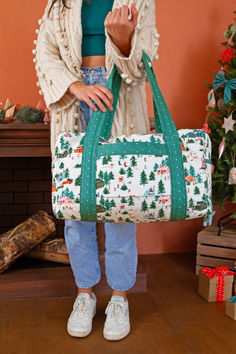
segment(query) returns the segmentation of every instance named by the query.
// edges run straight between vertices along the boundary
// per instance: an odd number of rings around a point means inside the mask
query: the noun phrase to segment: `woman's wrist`
[[[86,85],[82,83],[83,82],[77,81],[73,83],[69,86],[68,91],[72,94],[74,94],[76,86],[77,87],[82,87]]]

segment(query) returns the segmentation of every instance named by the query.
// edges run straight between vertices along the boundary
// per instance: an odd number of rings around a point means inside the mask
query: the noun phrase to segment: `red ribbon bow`
[[[220,266],[218,267],[213,269],[208,267],[204,267],[202,270],[203,275],[204,274],[206,274],[207,277],[212,279],[216,276],[218,277],[217,282],[216,297],[216,301],[224,301],[225,281],[225,275],[234,275],[234,272],[229,270],[227,266]]]

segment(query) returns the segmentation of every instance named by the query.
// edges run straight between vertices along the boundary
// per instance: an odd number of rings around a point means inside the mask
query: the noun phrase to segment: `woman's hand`
[[[86,85],[82,83],[79,81],[72,83],[69,87],[69,92],[71,93],[75,96],[80,100],[85,101],[88,105],[90,107],[95,111],[97,111],[97,107],[93,104],[92,100],[94,101],[101,110],[101,111],[105,112],[106,110],[100,99],[107,105],[108,109],[113,110],[112,104],[113,102],[113,95],[111,91],[106,87],[99,84],[91,85]]]
[[[137,22],[138,12],[136,8],[135,3],[131,3],[131,13],[132,17],[128,21],[129,9],[127,5],[125,5],[119,8],[115,8],[113,11],[109,11],[105,19],[104,24],[108,33],[115,45],[117,45],[124,54],[128,56],[130,51],[130,42],[134,32]]]

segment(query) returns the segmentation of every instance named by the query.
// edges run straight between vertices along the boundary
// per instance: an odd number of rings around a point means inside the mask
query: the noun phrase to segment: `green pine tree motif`
[[[120,189],[124,191],[128,189],[126,185],[124,184],[123,184]]]
[[[187,158],[185,154],[184,156],[183,154],[182,159],[184,163],[187,162]]]
[[[137,162],[135,156],[132,156],[131,159],[131,166],[133,167],[137,166]]]
[[[107,185],[109,184],[109,176],[107,172],[107,170],[104,174],[103,178],[104,180],[104,184]]]
[[[151,181],[155,180],[155,175],[153,171],[152,170],[149,176],[149,180]]]
[[[80,199],[77,197],[75,200],[76,203],[80,203]]]
[[[109,173],[109,180],[114,180],[114,175],[112,171]]]
[[[127,177],[133,177],[133,173],[131,168],[130,166],[127,170]]]
[[[66,196],[71,199],[74,199],[74,195],[73,191],[70,191],[68,187],[62,192],[62,196]]]
[[[109,190],[106,188],[104,188],[103,193],[106,194],[110,194]]]
[[[149,183],[148,182],[147,176],[144,170],[141,172],[140,185],[144,185]]]
[[[200,190],[199,189],[196,185],[194,189],[194,194],[196,195],[200,194]]]
[[[73,215],[71,215],[71,219],[75,219],[77,218]]]
[[[123,142],[127,142],[127,140],[125,136],[123,139]]]
[[[111,156],[107,156],[107,161],[110,162],[112,161],[112,157]]]
[[[123,197],[122,196],[121,201],[122,204],[127,203],[127,201],[125,197]]]
[[[57,146],[56,147],[55,152],[55,156],[58,157],[59,150]]]
[[[158,214],[159,218],[163,218],[165,215],[163,208],[160,209]]]
[[[207,191],[208,189],[208,180],[205,180],[204,182],[204,186]]]
[[[156,209],[156,204],[153,200],[150,206],[151,209]]]
[[[162,160],[161,165],[164,166],[168,166],[169,165],[168,158],[167,156],[166,158]]]
[[[106,212],[105,215],[106,216],[110,216],[110,213]]]
[[[62,161],[59,166],[60,169],[63,169],[64,167],[64,163]]]
[[[104,156],[102,162],[103,165],[107,165],[109,163],[108,158],[107,156]]]
[[[197,183],[202,183],[202,179],[200,174],[198,174],[197,177]]]
[[[203,140],[200,140],[200,145],[203,146],[204,145]]]
[[[110,206],[111,208],[116,206],[116,204],[113,198],[110,203]]]
[[[105,201],[103,196],[101,196],[99,203],[100,204],[103,206],[105,205]]]
[[[128,205],[131,206],[135,205],[134,204],[134,202],[133,197],[129,197],[128,201]]]
[[[99,178],[102,179],[103,179],[103,175],[104,175],[102,170],[101,169],[98,175]]]
[[[123,218],[121,217],[119,217],[118,220],[118,221],[122,222],[120,221],[123,221]]]
[[[65,178],[69,178],[69,170],[68,167],[65,171]]]
[[[154,136],[152,135],[151,134],[150,141],[152,143],[156,143],[156,140]]]
[[[61,149],[67,150],[70,146],[69,142],[67,141],[65,142],[64,138],[62,135],[60,141],[61,145]]]
[[[160,180],[158,184],[158,194],[162,194],[165,193],[165,187],[162,180]]]
[[[110,210],[111,209],[109,200],[107,199],[106,198],[105,204],[106,210]]]
[[[154,168],[154,170],[152,171],[156,172],[158,168],[159,167],[157,163],[155,163]]]
[[[125,211],[121,213],[124,215],[127,215],[128,213],[129,212]]]
[[[185,176],[188,176],[188,172],[187,168],[184,168],[184,172]]]
[[[133,221],[129,218],[126,218],[125,221],[127,222],[131,222]]]
[[[81,183],[81,175],[79,175],[75,180],[75,186],[79,186]]]
[[[144,211],[148,210],[148,206],[145,200],[142,202],[142,206],[141,211],[142,211],[146,212]]]
[[[81,164],[77,164],[76,163],[75,168],[81,168]]]
[[[190,176],[195,177],[195,170],[193,166],[191,165],[189,170]]]
[[[125,168],[121,168],[119,172],[122,176],[123,175],[127,172],[123,169]]]
[[[118,143],[122,141],[118,138],[116,138],[116,143]]]
[[[59,210],[57,214],[57,218],[63,218],[64,217],[63,213]]]
[[[194,207],[194,203],[192,197],[189,201],[189,208],[193,208]]]
[[[56,196],[54,194],[53,199],[53,203],[56,203]]]

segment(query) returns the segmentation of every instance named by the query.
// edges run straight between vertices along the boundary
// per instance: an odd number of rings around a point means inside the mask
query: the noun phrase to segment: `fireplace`
[[[53,214],[51,200],[51,155],[49,143],[50,141],[50,126],[41,124],[0,124],[0,231],[0,235],[16,226],[20,223],[39,210],[43,210],[52,216],[56,226],[56,231],[50,236],[64,237],[64,220],[56,219]],[[57,263],[40,261],[40,266],[35,268],[30,266],[32,261],[28,260],[22,269],[12,269],[10,268],[0,275],[0,298],[16,298],[39,297],[62,296],[75,295],[77,291],[70,266]],[[97,284],[95,289],[97,294],[110,294],[111,290],[107,284],[104,275],[104,268],[105,236],[103,223],[97,223],[97,229],[101,268],[103,274],[101,282]],[[143,262],[139,260],[136,284],[129,292],[143,292],[147,291],[146,276],[144,269]]]

